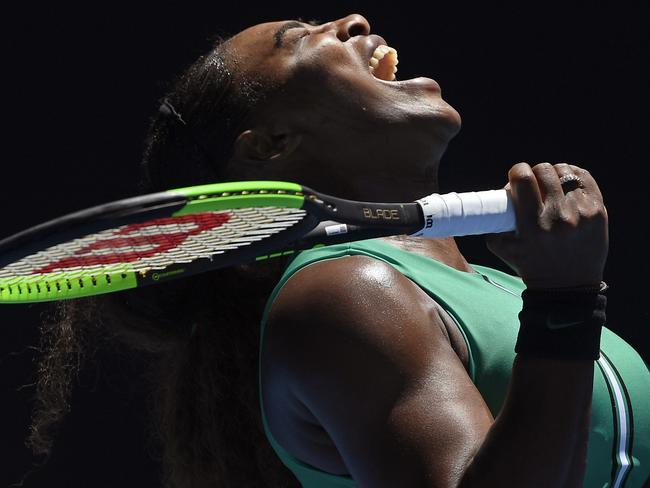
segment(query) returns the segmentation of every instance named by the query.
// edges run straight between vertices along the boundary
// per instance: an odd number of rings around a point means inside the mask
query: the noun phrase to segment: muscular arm
[[[268,375],[281,375],[293,398],[309,411],[330,436],[351,476],[363,487],[519,487],[580,486],[585,466],[573,460],[575,450],[586,442],[593,370],[592,361],[558,361],[518,358],[515,363],[509,392],[503,409],[495,421],[444,334],[434,303],[423,291],[389,265],[364,257],[350,257],[311,265],[292,277],[277,297],[266,327],[274,330],[264,348],[270,362]],[[268,418],[282,445],[318,467],[317,452],[301,441],[299,432],[281,432],[272,415]]]

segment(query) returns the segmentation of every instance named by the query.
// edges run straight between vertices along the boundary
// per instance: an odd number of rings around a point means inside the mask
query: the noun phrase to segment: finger
[[[580,178],[583,184],[584,188],[583,187],[584,192],[595,197],[598,201],[602,203],[603,199],[602,195],[597,183],[589,171],[574,165],[569,165],[570,170]]]
[[[564,197],[564,192],[559,181],[558,175],[554,167],[549,163],[541,163],[534,166],[532,169],[537,179],[543,201],[552,200],[556,201]]]
[[[578,210],[578,205],[576,201],[576,197],[581,197],[582,193],[579,189],[579,187],[566,192],[566,188],[560,183],[563,192],[565,196],[563,200],[563,205],[567,207],[575,212]],[[563,163],[558,163],[553,166],[557,174],[559,181],[561,182],[562,177],[571,175],[574,176],[578,176],[573,170],[569,164]]]
[[[531,225],[535,225],[538,217],[543,209],[542,197],[538,185],[536,177],[531,168],[527,163],[518,163],[511,168],[508,175],[511,193],[513,199],[518,231],[520,231]]]
[[[571,164],[570,169],[582,180],[582,185],[580,189],[570,192],[570,194],[573,194],[571,199],[576,201],[581,215],[594,221],[604,221],[607,227],[607,211],[604,204],[602,195],[598,186],[595,180],[590,173],[586,170]]]
[[[572,175],[576,175],[575,174],[570,165],[565,163],[559,163],[554,165],[554,168],[557,174],[560,179],[564,176]]]

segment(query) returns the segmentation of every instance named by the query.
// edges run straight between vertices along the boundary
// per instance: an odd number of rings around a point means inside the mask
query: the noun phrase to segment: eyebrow
[[[301,28],[305,26],[302,23],[294,21],[290,21],[282,25],[278,29],[274,34],[274,41],[275,39],[274,48],[278,48],[282,47],[283,36],[286,31],[293,28]]]

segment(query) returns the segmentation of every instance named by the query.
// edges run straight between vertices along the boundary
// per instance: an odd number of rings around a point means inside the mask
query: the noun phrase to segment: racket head
[[[293,183],[269,181],[248,181],[206,185],[177,189],[118,201],[70,214],[32,228],[0,241],[0,303],[32,303],[76,298],[118,291],[176,278],[274,255],[274,251],[302,236],[317,225],[319,220],[304,209],[305,196],[303,187]],[[279,254],[291,254],[290,249]]]

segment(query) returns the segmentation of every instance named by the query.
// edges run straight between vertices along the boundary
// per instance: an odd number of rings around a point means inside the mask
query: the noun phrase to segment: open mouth
[[[396,77],[397,67],[398,62],[397,51],[393,48],[383,44],[375,49],[368,63],[370,72],[373,76],[384,81],[395,81]]]

